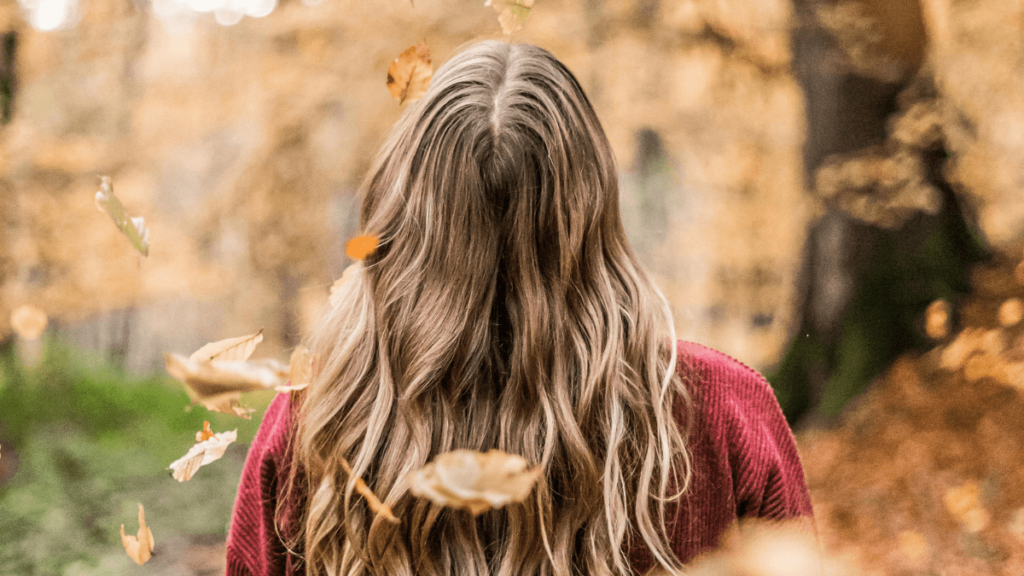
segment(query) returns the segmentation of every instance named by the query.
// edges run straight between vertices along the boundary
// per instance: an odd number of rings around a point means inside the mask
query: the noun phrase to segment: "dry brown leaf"
[[[308,386],[312,378],[314,358],[304,346],[298,346],[293,352],[290,359],[289,368],[288,381],[287,385],[278,386],[274,389],[280,392],[286,392],[302,390]]]
[[[931,338],[937,340],[943,338],[948,334],[950,313],[949,304],[944,300],[940,299],[931,303],[926,310],[925,315],[925,330],[927,335]]]
[[[390,507],[383,503],[360,477],[357,477],[355,483],[355,490],[366,499],[369,507],[374,512],[383,516],[391,523],[400,523],[399,519],[395,517]],[[342,467],[349,475],[353,475],[353,471],[347,460],[341,458],[340,463]]]
[[[1024,319],[1024,303],[1018,298],[1010,298],[1001,305],[998,312],[998,318],[1001,325],[1007,327],[1015,325]]]
[[[528,16],[534,4],[534,0],[487,0],[484,6],[492,6],[499,14],[499,23],[505,35],[509,35],[520,29]]]
[[[39,338],[45,329],[48,323],[48,318],[45,312],[36,306],[29,304],[25,304],[16,308],[11,312],[10,319],[10,324],[13,331],[21,338],[27,340],[34,340]]]
[[[433,72],[429,48],[425,42],[409,48],[402,52],[390,65],[387,72],[387,87],[392,97],[402,103],[419,99],[426,93],[430,85]]]
[[[149,240],[149,232],[142,217],[129,218],[118,198],[113,194],[111,179],[104,175],[101,179],[101,188],[96,193],[94,199],[97,209],[108,214],[120,230],[124,233],[135,248],[144,256],[148,256]]]
[[[168,469],[172,470],[172,476],[180,482],[189,481],[199,468],[221,458],[224,454],[228,445],[237,440],[237,429],[217,434],[213,433],[207,420],[204,424],[203,430],[197,433],[197,442],[183,457],[171,463]]]
[[[237,403],[243,392],[272,389],[285,385],[289,369],[276,360],[268,359],[253,361],[196,361],[178,354],[165,354],[165,367],[169,375],[186,384],[186,390],[193,401],[202,403],[208,410],[233,414],[247,418],[253,410],[240,407]]]
[[[1015,278],[1018,284],[1024,285],[1024,260],[1016,266],[1014,273]]]
[[[122,543],[127,553],[137,564],[142,565],[149,560],[154,549],[155,543],[151,529],[145,523],[144,509],[140,502],[138,519],[140,526],[137,536],[126,536],[124,529],[124,524],[121,525],[120,532]]]
[[[526,460],[519,456],[509,454],[499,450],[493,450],[483,453],[467,450],[458,450],[438,455],[433,461],[414,473],[409,486],[414,495],[429,499],[439,505],[467,509],[474,514],[479,514],[487,510],[500,508],[512,502],[520,502],[528,497],[542,471],[540,467],[529,468]]]
[[[258,332],[250,335],[226,339],[206,344],[192,354],[189,360],[198,361],[218,360],[225,361],[243,361],[249,358],[257,346],[263,339],[261,328]]]

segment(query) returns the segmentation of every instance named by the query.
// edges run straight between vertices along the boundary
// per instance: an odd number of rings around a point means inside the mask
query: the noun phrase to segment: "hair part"
[[[439,68],[425,97],[412,104],[394,127],[367,176],[360,219],[363,230],[380,238],[379,249],[356,267],[313,332],[310,345],[322,366],[299,408],[295,453],[308,495],[296,539],[310,575],[630,575],[624,548],[638,535],[665,569],[679,568],[665,531],[665,506],[689,487],[691,468],[687,445],[692,401],[677,371],[676,336],[669,302],[643,272],[627,242],[619,214],[617,173],[611,148],[588,99],[572,74],[546,50],[490,40],[472,45]],[[441,453],[456,449],[486,450],[494,448],[522,456],[544,471],[528,502],[474,515],[410,496],[404,479]],[[402,521],[396,526],[375,515],[354,491],[356,476],[361,477]],[[350,462],[354,475],[344,473],[342,459]]]

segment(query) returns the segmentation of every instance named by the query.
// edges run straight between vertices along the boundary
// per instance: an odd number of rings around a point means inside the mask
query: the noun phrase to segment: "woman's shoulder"
[[[679,371],[684,380],[688,382],[692,390],[709,402],[722,402],[750,404],[773,410],[779,410],[779,406],[771,386],[759,372],[740,361],[720,351],[698,343],[679,340],[678,345]]]
[[[725,449],[760,452],[764,450],[775,451],[770,448],[780,441],[792,442],[792,433],[770,384],[758,371],[722,352],[698,343],[679,341],[680,372],[698,409],[698,426]]]
[[[748,514],[769,517],[785,517],[811,514],[810,502],[795,439],[769,383],[759,372],[724,353],[696,343],[679,342],[679,357],[690,369],[681,368],[681,373],[688,373],[689,386],[698,405],[698,432],[709,452],[709,458],[728,468],[733,482],[739,516]]]

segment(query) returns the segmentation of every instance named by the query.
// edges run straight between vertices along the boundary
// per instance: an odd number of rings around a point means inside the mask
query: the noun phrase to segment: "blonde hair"
[[[692,402],[677,368],[676,337],[669,303],[642,271],[627,242],[620,219],[615,159],[594,111],[573,74],[546,50],[490,40],[472,45],[440,67],[426,96],[411,105],[394,127],[367,176],[361,214],[362,231],[380,237],[379,249],[352,270],[309,343],[322,367],[299,408],[295,454],[304,471],[306,498],[297,541],[309,575],[630,575],[624,547],[638,535],[665,569],[679,568],[665,532],[665,505],[689,486],[691,467],[686,443]],[[438,454],[455,449],[487,450],[495,447],[544,467],[531,500],[475,516],[410,496],[403,480]],[[402,521],[397,526],[374,514],[353,489],[360,476]],[[342,458],[351,464],[354,474],[345,473]]]

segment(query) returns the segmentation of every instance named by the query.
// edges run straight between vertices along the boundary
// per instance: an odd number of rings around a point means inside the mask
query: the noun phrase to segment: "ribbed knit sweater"
[[[767,381],[754,370],[732,358],[702,345],[679,341],[678,346],[681,373],[689,365],[689,387],[696,402],[696,417],[689,445],[692,455],[693,476],[691,486],[680,502],[667,508],[667,527],[674,552],[683,563],[716,547],[725,530],[737,519],[747,517],[781,519],[812,515],[811,503],[792,432]],[[227,576],[299,575],[274,526],[274,516],[278,501],[284,497],[291,458],[289,452],[294,412],[289,394],[279,394],[269,406],[245,462],[227,537]],[[626,551],[634,572],[642,575],[656,565],[650,552],[640,540]],[[282,507],[284,522],[299,515],[295,504]]]

